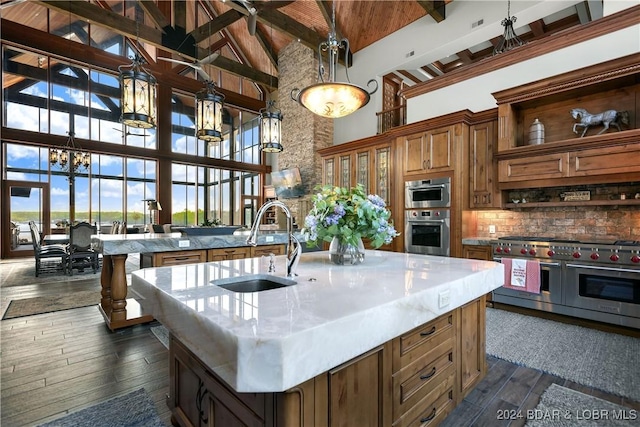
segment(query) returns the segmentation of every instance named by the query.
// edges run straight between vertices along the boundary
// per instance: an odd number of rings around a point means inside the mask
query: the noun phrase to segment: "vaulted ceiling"
[[[204,70],[216,80],[226,81],[224,76],[235,76],[254,82],[257,97],[262,97],[264,92],[277,88],[278,82],[277,56],[281,49],[296,40],[317,51],[318,44],[325,41],[334,21],[338,38],[344,37],[349,40],[351,54],[355,53],[419,19],[427,16],[439,25],[447,25],[447,11],[454,0],[339,1],[333,2],[304,0],[290,1],[232,0],[143,0],[133,1],[111,0],[71,1],[48,0],[0,0],[2,18],[38,28],[43,11],[49,10],[51,27],[45,30],[67,37],[70,31],[80,38],[86,38],[85,42],[100,46],[100,40],[116,33],[142,45],[148,54],[146,60],[155,62],[159,56],[189,62],[216,57],[208,64],[202,64]],[[439,76],[459,67],[466,66],[491,55],[499,37],[489,40],[479,40],[477,44],[444,58],[409,69],[399,68],[391,73],[409,85]],[[592,2],[583,1],[554,16],[528,23],[519,29],[519,36],[525,41],[542,38],[555,32],[592,20],[597,13],[589,9]],[[191,68],[159,60],[180,74],[196,76]],[[84,34],[83,21],[91,23],[91,32]]]

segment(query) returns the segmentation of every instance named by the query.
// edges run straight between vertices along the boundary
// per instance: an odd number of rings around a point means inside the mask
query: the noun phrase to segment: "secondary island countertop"
[[[214,372],[238,392],[271,392],[284,391],[372,349],[381,344],[485,294],[503,284],[503,266],[495,262],[367,250],[363,265],[356,266],[337,266],[329,262],[327,252],[303,253],[297,270],[296,285],[254,293],[234,293],[209,282],[217,279],[265,273],[268,267],[267,257],[138,270],[132,273],[132,287],[141,297],[142,306],[165,326]],[[277,256],[275,275],[283,276],[286,269],[284,256]]]

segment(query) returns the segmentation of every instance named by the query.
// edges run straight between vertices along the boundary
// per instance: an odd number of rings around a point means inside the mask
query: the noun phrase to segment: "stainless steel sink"
[[[243,293],[264,291],[293,285],[297,283],[296,281],[283,277],[264,274],[258,274],[254,275],[249,275],[230,278],[214,280],[210,282],[215,285],[233,292]]]

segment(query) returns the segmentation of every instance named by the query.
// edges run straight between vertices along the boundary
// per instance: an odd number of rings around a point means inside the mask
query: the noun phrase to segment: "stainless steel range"
[[[518,236],[500,238],[492,244],[493,259],[499,262],[502,258],[523,259],[537,259],[540,264],[540,272],[541,293],[537,294],[503,288],[494,291],[493,300],[497,302],[541,310],[630,327],[640,328],[640,241],[587,242],[537,237]]]

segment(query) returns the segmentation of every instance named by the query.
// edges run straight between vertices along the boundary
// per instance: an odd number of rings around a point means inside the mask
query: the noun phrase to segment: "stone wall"
[[[310,205],[308,201],[315,186],[322,183],[322,164],[319,156],[315,151],[333,145],[333,120],[315,115],[290,98],[290,94],[293,88],[301,89],[318,82],[318,62],[315,51],[295,41],[280,51],[278,58],[279,64],[279,93],[277,106],[283,112],[282,135],[283,152],[278,153],[278,170],[298,167],[307,195],[299,199],[287,199],[281,200],[290,207],[300,228]]]

